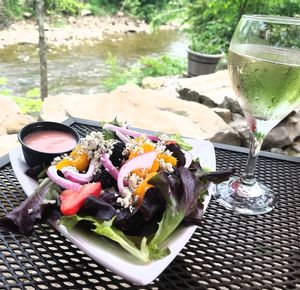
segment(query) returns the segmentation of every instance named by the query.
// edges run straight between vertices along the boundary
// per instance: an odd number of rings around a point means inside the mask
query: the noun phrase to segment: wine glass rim
[[[249,14],[246,14],[241,17],[243,18],[255,20],[258,20],[271,23],[286,24],[293,24],[300,25],[300,17],[279,16],[271,15],[250,14]]]

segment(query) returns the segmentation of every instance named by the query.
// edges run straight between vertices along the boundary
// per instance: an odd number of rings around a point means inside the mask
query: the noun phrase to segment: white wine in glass
[[[229,181],[218,184],[215,197],[222,205],[238,213],[251,215],[267,213],[273,209],[276,203],[276,196],[271,189],[256,180],[255,173],[256,162],[264,138],[269,132],[277,124],[300,104],[300,18],[257,15],[243,15],[236,28],[230,44],[228,55],[228,66],[233,88],[236,94],[247,121],[250,133],[250,145],[248,158],[244,173],[238,177],[232,177]]]

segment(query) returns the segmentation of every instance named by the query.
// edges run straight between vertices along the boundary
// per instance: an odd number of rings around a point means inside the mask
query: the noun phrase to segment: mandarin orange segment
[[[138,186],[135,190],[134,193],[139,199],[141,201],[143,198],[145,193],[149,188],[153,187],[152,185],[148,184],[148,182],[152,177],[156,175],[156,172],[152,172],[154,173],[149,173],[145,178]]]
[[[151,168],[145,168],[137,169],[133,170],[133,173],[137,174],[139,177],[144,178],[150,173],[154,173],[158,171],[159,167],[159,160],[156,158],[153,163]]]
[[[64,167],[68,166],[72,166],[76,168],[78,171],[82,171],[86,170],[89,164],[89,158],[87,153],[83,150],[82,150],[80,146],[77,146],[70,154],[70,155],[66,157],[57,163],[56,166],[57,169],[60,170]]]
[[[162,154],[158,154],[158,159],[163,159],[165,163],[169,163],[173,166],[176,166],[177,162],[177,159],[175,157],[168,155]]]
[[[89,158],[87,153],[78,146],[79,147],[76,147],[74,151],[71,152],[70,156],[72,157],[74,166],[78,171],[82,171],[86,170],[89,164]]]
[[[143,144],[139,146],[136,150],[132,151],[129,156],[129,160],[133,158],[138,156],[139,154],[146,153],[150,152],[155,150],[155,147],[151,144],[147,143],[143,143]]]
[[[61,170],[63,167],[72,166],[73,166],[73,164],[72,160],[70,160],[65,158],[63,159],[56,164],[56,168],[57,170]]]
[[[154,161],[150,170],[151,174],[153,172],[157,172],[159,168],[159,164],[160,166],[159,161],[156,157],[156,159]]]

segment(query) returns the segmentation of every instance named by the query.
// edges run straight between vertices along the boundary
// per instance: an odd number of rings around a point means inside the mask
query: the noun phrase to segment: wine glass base
[[[277,201],[276,197],[272,191],[272,190],[267,187],[260,182],[256,182],[254,186],[250,186],[242,184],[239,177],[232,177],[227,181],[223,182],[217,185],[216,190],[214,194],[214,198],[222,205],[227,208],[235,212],[246,215],[257,215],[266,213],[270,212],[274,208]],[[255,193],[252,194],[249,192],[255,190]]]

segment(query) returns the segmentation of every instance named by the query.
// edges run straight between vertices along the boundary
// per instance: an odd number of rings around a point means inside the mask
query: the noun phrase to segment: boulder
[[[142,80],[142,88],[147,89],[159,90],[161,92],[165,95],[167,94],[171,96],[178,97],[179,97],[179,95],[177,91],[178,84],[178,80],[181,79],[181,76],[165,76],[161,77],[147,77]]]
[[[232,113],[229,109],[225,108],[221,108],[215,107],[217,108],[213,108],[213,111],[218,115],[228,124],[232,121]]]
[[[281,148],[286,147],[292,145],[295,140],[300,136],[300,110],[298,109],[291,114],[286,118],[279,123],[276,127],[271,130],[264,140],[263,149],[268,149],[274,147]]]
[[[21,115],[16,115],[14,119],[10,118],[6,120],[6,121],[3,125],[5,126],[6,130],[6,134],[13,134],[17,133],[26,125],[35,121],[36,120],[32,117],[27,115],[25,115],[19,114]]]
[[[45,120],[62,121],[69,116],[73,116],[100,121],[105,120],[109,121],[116,117],[120,120],[129,122],[136,127],[167,133],[179,133],[183,135],[198,138],[237,145],[240,145],[240,138],[236,132],[208,107],[200,104],[183,100],[170,96],[159,91],[144,89],[132,84],[119,87],[114,92],[91,95],[61,95],[48,97],[44,102],[41,117]]]
[[[227,108],[233,112],[243,114],[241,109],[234,93],[232,89],[227,70],[222,70],[212,74],[202,75],[197,77],[182,79],[178,81],[178,85],[177,90],[181,98],[186,100],[195,101],[205,105],[209,107],[216,107]]]
[[[20,113],[20,109],[18,105],[9,97],[8,96],[0,95],[0,103],[1,111],[0,118],[1,124],[3,120],[9,116],[9,114],[18,114]]]
[[[80,16],[84,17],[85,16],[89,16],[93,14],[91,10],[87,9],[82,9],[80,12]]]
[[[147,77],[142,80],[142,87],[145,89],[151,89],[156,90],[154,89],[159,89],[161,88],[163,84],[163,80],[161,78]]]
[[[2,156],[7,153],[13,148],[19,145],[18,139],[17,138],[17,134],[12,134],[10,135],[4,135],[0,136],[0,156]]]
[[[21,128],[30,123],[34,121],[35,120],[31,116],[25,115],[22,114],[18,105],[10,98],[6,96],[0,96],[0,106],[1,110],[0,119],[0,135],[17,133]]]
[[[33,14],[32,13],[27,11],[28,12],[24,12],[23,15],[24,18],[28,19],[33,17]]]
[[[296,157],[300,157],[300,140],[296,140],[289,148],[285,150],[285,153],[289,155],[295,156]]]
[[[292,146],[292,149],[299,154],[300,157],[300,141],[295,141]]]
[[[241,144],[243,146],[248,146],[249,144],[249,131],[247,122],[244,116],[241,115],[237,113],[232,113],[231,116],[232,116],[232,120],[229,124],[229,126],[233,128],[239,135],[242,141]]]

